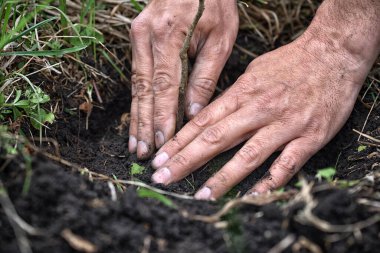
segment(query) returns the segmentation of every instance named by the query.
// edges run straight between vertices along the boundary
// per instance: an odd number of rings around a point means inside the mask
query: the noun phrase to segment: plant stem
[[[185,110],[185,93],[188,81],[188,51],[193,34],[196,26],[203,13],[205,6],[204,4],[205,0],[199,0],[199,4],[198,9],[196,14],[185,38],[183,46],[180,52],[181,65],[181,80],[179,90],[178,110],[176,120],[176,131],[178,132],[181,128],[183,126],[183,122]]]

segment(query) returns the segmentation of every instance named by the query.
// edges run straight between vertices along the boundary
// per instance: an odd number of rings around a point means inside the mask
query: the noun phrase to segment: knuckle
[[[238,152],[237,155],[239,159],[246,163],[251,163],[259,158],[260,153],[259,150],[260,150],[257,145],[255,145],[249,144],[251,145],[246,145],[241,148]]]
[[[288,175],[292,175],[296,173],[297,167],[297,157],[299,157],[295,154],[291,155],[281,156],[275,161],[275,165],[274,166]]]
[[[214,144],[212,145],[218,144],[221,142],[224,136],[224,129],[220,127],[213,127],[206,129],[201,135],[201,140],[206,143],[209,144]]]
[[[136,93],[138,97],[142,97],[148,95],[146,94],[150,94],[152,92],[152,88],[150,82],[148,80],[141,78],[136,78],[136,85],[135,83],[136,89]]]
[[[131,24],[131,28],[130,32],[132,37],[134,38],[138,38],[141,34],[145,34],[147,31],[148,25],[145,19],[140,15],[133,20]]]
[[[271,176],[269,176],[264,182],[263,180],[263,184],[266,186],[264,187],[270,191],[276,190],[276,189],[281,186],[278,184],[278,180],[275,178]]]
[[[212,95],[214,91],[216,86],[216,81],[212,79],[208,78],[199,78],[195,80],[193,84],[194,88],[201,94],[203,94],[207,96]]]
[[[255,88],[257,81],[256,77],[250,74],[246,74],[248,73],[244,74],[237,80],[238,85],[237,87],[239,91],[239,93],[249,93],[255,90],[257,88]]]
[[[215,176],[216,184],[223,187],[228,186],[228,183],[229,175],[226,175],[228,174],[222,171],[220,171],[215,174]]]
[[[323,143],[327,137],[325,136],[327,135],[324,127],[322,122],[320,120],[316,120],[321,118],[319,117],[315,117],[316,119],[311,120],[307,126],[306,132],[310,135],[309,136],[308,138],[315,144],[313,145],[319,145]]]
[[[158,94],[161,93],[171,90],[174,86],[172,83],[172,79],[170,75],[162,72],[163,73],[157,73],[153,78],[153,82],[152,80],[154,92]]]
[[[178,166],[183,167],[187,165],[188,164],[188,160],[185,156],[180,154],[176,154],[172,159],[172,162]]]
[[[193,122],[190,124],[194,124],[197,128],[203,128],[207,126],[211,121],[212,118],[211,113],[208,109],[205,109],[198,114],[197,114],[191,122]]]

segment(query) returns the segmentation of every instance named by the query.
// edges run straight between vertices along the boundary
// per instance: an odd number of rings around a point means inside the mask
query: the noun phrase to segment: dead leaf
[[[117,129],[120,136],[128,126],[130,122],[130,113],[123,113],[120,119],[120,125],[116,127],[116,131]]]
[[[79,236],[75,234],[69,229],[64,229],[61,233],[61,235],[68,243],[72,248],[78,251],[89,253],[94,253],[98,251],[97,247],[93,244],[80,236]]]
[[[88,115],[91,114],[93,107],[92,103],[88,102],[82,102],[84,103],[80,104],[79,109],[84,112],[88,114]]]

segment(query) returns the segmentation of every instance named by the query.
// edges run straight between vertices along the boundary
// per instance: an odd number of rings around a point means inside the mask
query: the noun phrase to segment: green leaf
[[[131,168],[131,174],[132,176],[142,174],[144,172],[145,168],[145,167],[140,165],[136,163],[132,163]]]
[[[23,115],[22,114],[17,108],[18,107],[13,107],[13,116],[14,120],[16,120]]]
[[[4,106],[3,105],[5,102],[5,95],[2,93],[0,93],[0,106]]]
[[[10,39],[6,44],[8,44],[14,41],[32,31],[33,31],[47,23],[48,23],[54,20],[58,19],[58,17],[53,17],[46,20],[40,22],[35,25],[34,25],[27,29],[15,36]]]
[[[19,101],[13,104],[15,106],[21,108],[28,108],[30,106],[30,102],[27,100],[19,100]]]
[[[32,126],[38,130],[42,127],[43,124],[48,123],[53,123],[54,119],[54,114],[50,112],[46,112],[45,110],[41,108],[39,111],[35,112],[30,112],[29,115],[31,118],[31,122]]]
[[[357,149],[358,152],[362,152],[362,151],[366,150],[367,146],[363,145],[360,145]]]
[[[176,208],[175,204],[168,198],[165,196],[157,192],[153,191],[149,189],[143,188],[138,188],[137,191],[138,196],[142,198],[148,198],[155,199],[159,201],[165,205],[169,207]]]
[[[329,168],[326,168],[318,170],[317,175],[316,173],[316,178],[321,181],[323,179],[324,179],[329,182],[331,182],[332,181],[334,176],[336,173],[336,169],[332,167],[327,167]]]
[[[140,13],[143,9],[143,6],[139,4],[136,0],[131,0],[132,6],[133,4],[134,9]]]
[[[21,90],[16,90],[16,96],[13,102],[11,103],[14,104],[18,102],[20,98],[22,93]]]
[[[79,46],[84,44],[97,43],[103,43],[104,41],[104,37],[102,33],[93,27],[88,25],[83,27],[79,24],[75,24],[73,28],[77,30],[79,32],[80,36],[78,36],[70,38],[70,44],[74,46]]]
[[[68,48],[57,50],[51,50],[31,51],[24,51],[4,52],[0,52],[0,56],[14,56],[12,55],[19,56],[64,56],[62,55],[80,51],[88,47],[88,46],[86,43],[85,45],[70,47],[72,48]]]
[[[55,118],[54,114],[51,112],[47,113],[46,113],[44,117],[44,122],[47,123],[45,122],[52,124],[54,122]]]

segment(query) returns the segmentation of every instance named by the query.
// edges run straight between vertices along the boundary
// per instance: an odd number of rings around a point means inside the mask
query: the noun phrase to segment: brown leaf
[[[116,131],[117,129],[120,136],[121,135],[127,127],[130,121],[130,113],[123,113],[120,119],[120,125],[116,127]]]
[[[79,107],[80,110],[87,113],[88,114],[90,114],[92,111],[93,107],[92,103],[88,102],[83,102]]]

